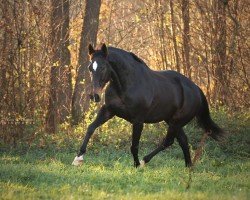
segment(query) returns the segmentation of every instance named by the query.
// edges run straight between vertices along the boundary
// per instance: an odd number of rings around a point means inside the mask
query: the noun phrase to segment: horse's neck
[[[146,71],[151,70],[146,66],[141,66],[143,65],[147,65],[142,61],[139,62],[137,57],[133,54],[126,55],[127,51],[120,54],[119,53],[114,51],[110,51],[110,53],[108,57],[108,60],[111,66],[113,71],[112,74],[112,83],[118,91],[120,94],[124,94],[132,88],[135,89],[137,85],[140,90],[143,87],[137,83],[139,82],[148,82],[150,78],[150,77]],[[133,63],[133,67],[132,65],[127,63]]]
[[[123,87],[120,80],[118,75],[114,69],[112,67],[111,74],[111,83],[116,90],[119,95],[122,93],[123,89]]]
[[[131,75],[132,71],[126,65],[121,63],[122,64],[115,63],[117,62],[110,61],[110,62],[112,69],[111,75],[112,81],[116,88],[119,89],[119,92],[125,91],[128,87],[129,84],[131,84]]]

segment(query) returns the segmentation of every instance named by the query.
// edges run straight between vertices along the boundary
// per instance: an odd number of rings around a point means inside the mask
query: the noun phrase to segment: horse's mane
[[[140,58],[132,52],[129,52],[125,50],[113,47],[109,47],[109,49],[111,49],[115,51],[121,52],[127,54],[129,54],[132,58],[134,60],[137,62],[144,64],[147,68],[148,68],[147,64]]]
[[[138,62],[145,64],[144,61],[134,54],[135,53],[129,52],[130,56],[131,54],[135,61],[136,60]]]

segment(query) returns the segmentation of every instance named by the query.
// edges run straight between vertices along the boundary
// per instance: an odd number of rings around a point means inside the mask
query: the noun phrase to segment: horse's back
[[[164,76],[164,77],[168,79],[172,79],[181,81],[181,83],[185,84],[190,87],[197,89],[198,87],[195,83],[188,78],[182,74],[176,71],[172,70],[164,70],[162,71],[155,71],[155,72],[160,74]]]

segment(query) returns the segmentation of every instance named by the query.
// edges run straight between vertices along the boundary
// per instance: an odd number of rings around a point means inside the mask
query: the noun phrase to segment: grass
[[[211,140],[207,140],[203,152],[202,156],[196,166],[192,176],[190,188],[187,189],[189,177],[189,170],[184,167],[184,162],[182,153],[180,147],[175,143],[171,148],[160,153],[144,168],[136,169],[132,167],[132,157],[129,151],[130,144],[129,139],[125,142],[106,144],[105,140],[101,142],[100,137],[96,137],[90,145],[87,153],[84,158],[84,164],[80,167],[74,167],[70,165],[75,155],[75,150],[79,145],[79,140],[71,139],[76,145],[72,147],[70,141],[68,146],[62,147],[56,145],[54,140],[51,144],[42,145],[39,149],[35,146],[28,148],[24,146],[13,148],[8,147],[0,148],[0,199],[118,199],[207,199],[209,200],[214,199],[223,200],[234,199],[245,200],[250,199],[250,170],[249,137],[250,129],[249,124],[235,118],[231,120],[227,119],[227,126],[230,133],[225,144],[219,144]],[[150,135],[150,129],[146,128],[140,149],[140,157],[150,152],[156,145],[151,142],[154,135]],[[193,155],[201,134],[196,137],[198,131],[191,125],[186,127],[189,137]],[[67,144],[66,140],[63,144]]]
[[[100,149],[100,153],[93,153],[89,152],[85,157],[84,165],[80,167],[74,167],[70,165],[75,154],[68,152],[57,152],[56,154],[42,150],[35,150],[23,154],[19,154],[12,152],[1,153],[0,172],[0,193],[1,199],[89,199],[184,199],[249,199],[249,175],[250,163],[248,159],[225,158],[221,160],[210,158],[205,154],[197,165],[193,175],[190,189],[186,189],[189,177],[188,171],[184,166],[183,160],[178,149],[174,148],[167,152],[163,152],[144,168],[140,169],[134,169],[131,164],[131,157],[128,151],[114,151],[108,148]]]

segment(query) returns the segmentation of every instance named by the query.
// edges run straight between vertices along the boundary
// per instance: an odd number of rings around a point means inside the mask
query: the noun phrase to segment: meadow
[[[67,125],[61,128],[61,132],[56,135],[48,135],[41,132],[30,143],[20,140],[15,147],[1,143],[0,160],[0,199],[134,199],[219,199],[233,199],[246,200],[250,198],[250,151],[249,147],[250,141],[249,135],[250,131],[249,116],[243,115],[231,115],[227,113],[213,113],[214,118],[227,132],[226,140],[219,143],[211,139],[207,139],[203,148],[202,155],[191,173],[184,165],[183,154],[176,141],[171,148],[160,153],[149,163],[143,168],[134,168],[132,164],[132,157],[130,153],[130,125],[123,121],[116,118],[98,130],[91,141],[82,166],[78,167],[70,166],[80,144],[85,128],[83,124],[73,129],[69,129]],[[164,135],[165,124],[146,125],[142,138],[139,154],[141,158],[153,149]],[[195,122],[185,127],[189,140],[192,155],[194,155],[202,135],[202,131],[196,127]]]

